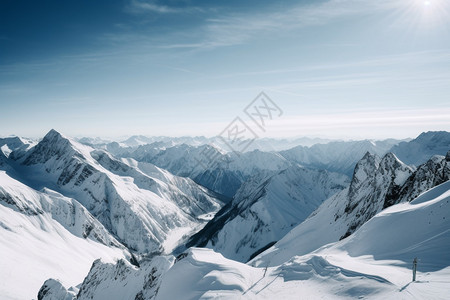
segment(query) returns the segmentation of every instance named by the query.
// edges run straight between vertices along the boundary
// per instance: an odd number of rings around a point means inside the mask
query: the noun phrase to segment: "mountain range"
[[[410,298],[410,292],[426,298],[443,298],[448,286],[450,263],[447,250],[450,246],[449,225],[450,132],[427,132],[410,141],[333,141],[313,140],[313,144],[284,149],[289,143],[285,140],[268,152],[268,139],[260,142],[266,146],[241,153],[226,151],[206,138],[152,139],[137,137],[118,143],[103,140],[71,139],[52,129],[39,141],[17,137],[0,138],[0,254],[0,296],[6,299],[176,299],[238,298],[253,299],[280,297],[293,298],[298,293],[308,293],[312,298],[325,297]],[[425,284],[409,284],[405,278],[414,255],[422,259],[420,272]]]

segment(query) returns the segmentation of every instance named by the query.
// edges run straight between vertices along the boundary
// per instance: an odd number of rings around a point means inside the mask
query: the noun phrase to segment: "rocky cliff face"
[[[398,192],[398,196],[392,198],[396,200],[385,203],[385,207],[386,207],[399,202],[411,201],[424,192],[435,186],[450,180],[450,151],[444,156],[436,155],[425,163],[419,166],[412,176],[410,176]]]

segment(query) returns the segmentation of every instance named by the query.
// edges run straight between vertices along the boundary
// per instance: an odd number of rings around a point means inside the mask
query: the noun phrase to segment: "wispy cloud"
[[[387,2],[360,0],[330,0],[322,3],[302,4],[297,4],[289,8],[285,8],[282,10],[266,12],[252,12],[252,14],[235,13],[207,19],[203,27],[198,30],[195,34],[200,35],[198,42],[184,44],[180,43],[163,45],[166,48],[215,48],[215,47],[236,45],[244,43],[261,34],[278,34],[296,29],[327,24],[341,18],[357,15],[370,15],[382,10],[392,9],[398,6],[398,1]]]
[[[126,11],[130,13],[139,14],[152,12],[151,13],[165,14],[184,13],[200,12],[204,12],[204,9],[196,6],[184,7],[183,8],[179,7],[169,6],[161,4],[158,4],[158,2],[153,0],[131,0],[126,6]]]
[[[209,17],[204,19],[202,24],[194,26],[188,26],[184,29],[167,35],[158,42],[158,48],[167,49],[208,50],[216,48],[245,44],[262,36],[277,36],[289,34],[303,28],[326,25],[339,20],[354,16],[368,16],[376,14],[381,11],[389,12],[398,10],[403,0],[381,1],[359,0],[328,0],[324,2],[313,2],[307,5],[303,2],[280,8],[273,6],[263,8],[244,13],[226,12],[217,7],[206,8],[191,6],[171,6],[160,4],[155,0],[129,0],[126,6],[126,12],[137,14],[154,13],[158,14],[199,13],[210,13],[203,15]],[[130,38],[137,42],[146,43],[156,36],[142,32],[126,32],[110,34],[109,39],[119,41]],[[336,45],[328,45],[329,48]]]
[[[169,7],[165,5],[156,4],[156,3],[152,1],[148,1],[132,0],[126,7],[126,11],[132,13],[143,13],[147,12],[164,13],[162,14],[169,13],[173,13],[178,12],[178,10],[174,8]]]

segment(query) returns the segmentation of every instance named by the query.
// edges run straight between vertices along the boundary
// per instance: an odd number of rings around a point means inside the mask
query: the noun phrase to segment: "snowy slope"
[[[294,227],[299,224],[327,198],[345,188],[349,184],[345,175],[323,171],[306,169],[298,166],[293,166],[263,181],[258,177],[254,180],[244,183],[231,203],[216,215],[200,232],[193,236],[188,245],[204,246],[211,248],[229,258],[245,262],[257,251],[277,241]]]
[[[2,299],[29,299],[36,296],[36,291],[44,280],[50,277],[57,277],[66,285],[78,284],[85,275],[93,261],[100,257],[112,262],[117,258],[129,257],[128,251],[78,202],[49,190],[38,192],[11,178],[4,171],[0,171],[0,271],[0,294]]]
[[[18,161],[16,168],[27,183],[37,188],[48,187],[78,200],[113,234],[124,244],[131,249],[141,253],[158,252],[163,251],[170,252],[174,242],[164,244],[170,238],[172,233],[176,232],[175,241],[205,222],[198,217],[202,215],[216,211],[220,208],[221,202],[193,183],[184,181],[184,185],[195,185],[187,195],[180,188],[166,182],[152,178],[141,171],[114,158],[107,153],[93,149],[62,136],[52,129],[43,140]]]
[[[347,251],[350,256],[372,255],[374,260],[396,260],[400,266],[409,267],[414,256],[420,258],[419,269],[423,272],[437,271],[450,265],[450,217],[450,180],[422,194],[413,201],[399,204],[389,208],[383,211],[364,225],[348,239],[335,245],[334,248]]]
[[[300,279],[311,274],[300,262],[308,257],[312,257],[337,267],[335,270],[353,270],[367,275],[357,275],[361,278],[374,278],[383,285],[368,286],[364,289],[353,290],[349,297],[365,296],[369,299],[447,299],[450,288],[450,229],[450,182],[446,182],[425,193],[410,203],[402,203],[391,207],[383,211],[366,223],[350,237],[337,243],[329,245],[313,253],[303,257],[285,258],[290,259],[288,263],[281,265],[278,269],[285,271],[287,267],[293,269],[290,280]],[[419,258],[417,280],[411,283],[412,275],[411,268],[414,257]],[[298,246],[294,238],[291,244],[283,246],[293,249]],[[325,286],[334,284],[326,280]]]
[[[430,157],[434,155],[445,155],[450,149],[450,132],[444,131],[438,131],[434,132],[430,131],[431,132],[425,132],[421,134],[415,139],[411,141],[407,142],[403,142],[393,147],[390,151],[397,155],[402,161],[408,164],[412,164],[417,166],[424,163],[429,160]]]
[[[442,183],[444,178],[450,178],[450,155],[444,156],[434,156],[426,163],[420,166],[416,171],[411,172],[411,168],[401,163],[393,154],[389,153],[381,160],[375,156],[368,154],[359,162],[355,169],[355,173],[349,188],[327,200],[304,222],[295,228],[261,257],[256,259],[260,263],[278,264],[282,262],[283,258],[291,257],[292,253],[282,254],[286,249],[285,244],[296,239],[297,246],[295,250],[297,254],[306,254],[327,244],[348,236],[377,213],[386,208],[396,203],[412,200],[422,193]]]
[[[383,209],[386,199],[391,199],[391,195],[401,188],[409,176],[413,174],[413,170],[398,160],[393,154],[389,153],[381,159],[377,156],[368,153],[359,161],[355,168],[353,177],[349,187],[327,199],[324,203],[301,224],[292,230],[269,251],[265,253],[262,259],[264,263],[281,264],[283,257],[289,257],[293,255],[280,255],[279,251],[284,251],[284,244],[293,239],[297,240],[298,246],[295,250],[297,254],[306,254],[326,244],[337,241],[349,235]]]
[[[313,253],[302,256],[287,256],[282,259],[287,262],[267,268],[256,268],[225,259],[218,254],[206,249],[192,249],[188,251],[187,257],[176,263],[164,276],[156,299],[322,299],[447,299],[450,286],[450,233],[450,183],[447,182],[429,191],[411,203],[399,204],[385,210],[366,223],[349,238],[328,246]],[[416,255],[419,259],[417,282],[411,283],[411,262]],[[297,240],[293,238],[292,243],[283,245],[294,253],[298,245]]]

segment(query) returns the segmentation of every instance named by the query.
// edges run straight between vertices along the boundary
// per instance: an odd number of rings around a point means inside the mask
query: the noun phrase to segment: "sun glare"
[[[450,0],[413,0],[409,1],[405,1],[406,6],[406,10],[404,12],[405,19],[425,27],[433,27],[441,25],[448,22],[450,18]]]

